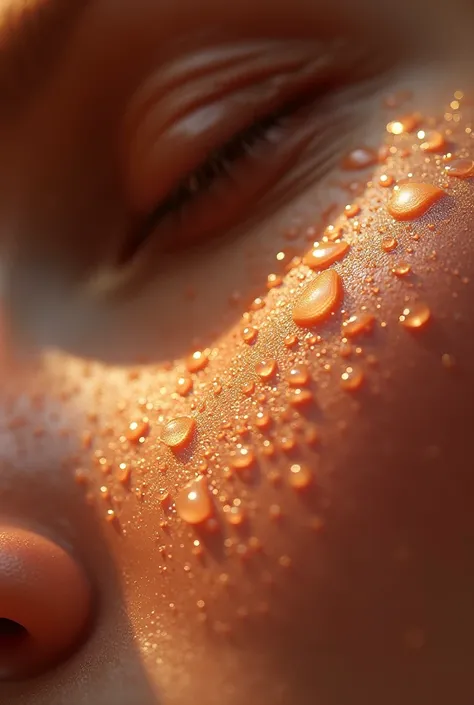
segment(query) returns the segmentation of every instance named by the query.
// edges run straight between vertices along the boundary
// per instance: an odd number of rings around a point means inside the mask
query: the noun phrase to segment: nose
[[[44,536],[20,528],[0,527],[0,680],[16,680],[39,674],[69,656],[80,643],[88,624],[91,610],[91,587],[81,565],[64,549]]]

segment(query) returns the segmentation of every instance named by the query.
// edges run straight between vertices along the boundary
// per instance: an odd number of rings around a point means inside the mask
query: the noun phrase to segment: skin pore
[[[23,4],[5,0],[0,10],[1,71],[6,97],[0,116],[0,201],[2,308],[2,358],[0,500],[0,701],[9,705],[238,705],[460,704],[470,702],[474,523],[471,502],[473,487],[470,433],[474,416],[474,320],[472,312],[474,197],[471,3],[384,3],[313,0],[230,3],[202,0],[71,3],[71,15],[52,0]],[[40,42],[42,16],[49,28]]]

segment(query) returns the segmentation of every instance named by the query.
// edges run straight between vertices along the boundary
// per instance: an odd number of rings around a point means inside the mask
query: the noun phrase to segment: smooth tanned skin
[[[67,645],[34,679],[23,678],[21,644],[15,683],[1,658],[6,639],[0,628],[0,704],[17,705],[256,705],[461,704],[470,702],[474,523],[472,505],[471,427],[474,416],[473,179],[449,179],[442,156],[445,151],[472,158],[472,9],[469,3],[383,5],[317,2],[225,4],[220,3],[110,2],[94,0],[77,15],[53,60],[40,65],[36,90],[26,84],[17,109],[5,110],[0,127],[0,215],[5,342],[2,362],[0,504],[4,556],[11,526],[45,538],[65,549],[88,578],[92,591],[90,615],[81,628],[65,623],[56,640]],[[131,183],[130,115],[146,115],[141,96],[151,94],[152,120],[177,120],[193,89],[201,96],[216,86],[208,64],[223,48],[272,41],[262,54],[270,67],[281,58],[289,42],[311,41],[308,61],[326,59],[307,92],[312,99],[304,118],[310,130],[283,170],[271,156],[226,189],[205,194],[182,230],[190,231],[220,208],[227,218],[219,236],[165,252],[164,237],[179,230],[173,218],[159,224],[132,265],[116,273],[117,253],[141,216]],[[332,317],[313,328],[296,327],[290,314],[304,285],[316,276],[301,263],[285,272],[287,259],[304,255],[329,223],[342,227],[351,249],[334,266],[343,281],[343,300]],[[225,105],[207,133],[198,122],[178,134],[175,160],[162,163],[152,130],[146,154],[156,154],[157,194],[169,191],[169,167],[189,159],[189,145],[209,144],[216,132],[240,132],[251,120],[246,106],[270,88],[253,89],[260,58],[242,79],[242,98]],[[387,122],[419,110],[422,129],[453,130],[440,154],[420,151],[417,132],[388,139],[398,150],[380,165],[352,173],[339,168],[349,150],[366,145],[377,149],[385,139]],[[378,182],[382,174],[439,185],[447,194],[426,214],[407,224],[390,218],[386,206],[392,192]],[[185,483],[203,473],[212,488],[218,526],[191,527],[176,515],[173,503]],[[173,452],[158,440],[168,420],[189,415],[196,419],[196,437],[183,451]],[[374,331],[354,340],[349,358],[341,355],[341,322],[366,307],[375,317]],[[11,572],[0,559],[0,617],[29,622],[29,606],[12,609]],[[296,407],[287,379],[291,367],[308,366],[315,403]],[[410,332],[398,322],[403,309],[420,299],[432,310],[429,325]],[[31,539],[31,553],[20,576],[27,596],[38,572],[49,570]],[[314,484],[298,494],[289,481],[289,467],[299,463],[312,468]],[[341,374],[351,364],[364,370],[365,387],[350,393],[341,386]],[[241,443],[257,457],[248,473],[230,472]],[[240,499],[248,518],[241,528],[229,524],[224,507]],[[201,371],[189,372],[189,353],[209,348],[210,361]],[[262,359],[278,362],[274,377],[265,382],[254,372]],[[394,110],[383,106],[385,97],[409,89],[413,95]],[[142,443],[130,435],[130,423],[146,418]],[[176,392],[179,376],[191,377],[194,386],[185,397]],[[245,202],[261,172],[262,202]],[[199,90],[190,75],[199,55],[204,67]],[[241,337],[245,325],[258,328],[257,340],[249,346]],[[459,123],[452,103],[457,90],[465,92]],[[342,208],[356,200],[361,213],[347,219]],[[281,285],[267,290],[267,275],[281,273]],[[410,276],[395,276],[391,270],[408,261]],[[381,242],[390,236],[399,241],[392,253]],[[258,413],[270,415],[269,428],[256,423]],[[344,39],[344,51],[334,49],[333,38]],[[261,295],[265,306],[250,306]]]

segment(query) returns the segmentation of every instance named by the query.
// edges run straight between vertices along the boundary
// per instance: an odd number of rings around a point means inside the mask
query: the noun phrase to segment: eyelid
[[[286,54],[276,57],[261,56],[261,61],[245,63],[230,71],[219,71],[203,78],[200,73],[195,82],[185,83],[166,96],[159,90],[154,95],[154,99],[142,96],[132,105],[125,128],[126,133],[124,161],[124,175],[126,191],[133,211],[143,214],[152,209],[173,189],[178,181],[202,163],[213,149],[218,148],[237,133],[259,119],[269,114],[311,87],[322,86],[328,79],[331,62],[326,58],[309,53],[305,42],[305,52]]]

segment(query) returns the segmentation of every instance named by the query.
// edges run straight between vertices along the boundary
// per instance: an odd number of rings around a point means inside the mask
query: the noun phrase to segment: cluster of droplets
[[[215,535],[221,532],[226,554],[245,560],[261,552],[261,541],[249,531],[248,539],[241,538],[263,508],[251,501],[251,483],[263,476],[273,488],[287,487],[298,495],[312,491],[317,484],[321,429],[310,420],[319,403],[315,362],[329,375],[335,369],[338,390],[350,400],[368,385],[368,370],[376,365],[373,341],[391,325],[413,333],[425,329],[433,318],[430,306],[412,288],[412,266],[409,255],[420,238],[434,231],[435,216],[451,201],[451,182],[465,182],[474,176],[474,162],[467,153],[456,154],[452,134],[414,112],[387,122],[388,143],[380,149],[360,145],[344,157],[341,169],[355,179],[347,185],[352,197],[339,218],[320,232],[312,226],[304,232],[306,253],[300,255],[278,251],[275,261],[284,268],[266,275],[267,295],[255,298],[244,315],[238,333],[243,348],[253,361],[241,375],[231,368],[205,388],[206,401],[197,399],[203,372],[210,373],[214,352],[206,348],[191,353],[176,380],[174,392],[188,407],[190,412],[156,422],[150,410],[129,423],[120,440],[138,453],[145,443],[157,442],[157,468],[165,476],[170,466],[180,468],[180,485],[159,495],[165,528],[177,516],[186,527],[192,527],[193,554],[201,557],[206,543],[199,532]],[[371,267],[372,254],[364,255],[366,229],[375,230],[378,223],[380,258],[401,293],[399,311],[391,320],[384,310],[377,267]],[[200,413],[218,407],[218,398],[230,387],[239,387],[240,400],[234,417],[222,421],[213,450],[203,450],[203,434]],[[267,296],[287,302],[288,320],[280,339],[269,346],[259,322],[266,320]],[[407,171],[406,178],[395,180],[395,165],[410,153],[438,165],[438,180],[428,180],[420,169],[416,176]],[[355,310],[344,298],[352,262],[357,260],[362,294],[368,299]],[[107,505],[106,518],[115,523],[120,503],[112,498],[109,484],[104,480],[99,493]],[[367,177],[368,170],[376,173],[364,188],[377,194],[372,201],[358,200],[357,176]],[[121,487],[129,489],[133,483],[132,462],[121,462],[117,472]],[[272,499],[266,510],[268,518],[279,527],[285,514],[281,502]],[[112,475],[114,464],[98,451],[95,459],[105,480]],[[324,526],[320,517],[309,512],[307,525],[318,531]],[[448,351],[442,355],[442,366],[448,369],[456,363]],[[147,494],[146,481],[135,486],[138,501]],[[277,559],[280,567],[291,567],[291,558],[284,554]],[[288,231],[288,239],[296,242],[300,231],[296,228]],[[77,470],[77,482],[88,484],[84,471]],[[238,539],[228,535],[227,530],[243,534]],[[223,573],[222,583],[228,585],[229,576]],[[397,106],[387,100],[390,110]],[[327,350],[337,350],[336,357]]]

